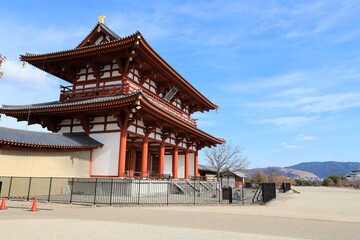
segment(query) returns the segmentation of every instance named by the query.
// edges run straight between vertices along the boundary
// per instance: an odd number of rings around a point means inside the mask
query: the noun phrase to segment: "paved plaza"
[[[216,205],[210,206],[151,206],[147,207],[101,206],[96,207],[92,206],[45,203],[38,202],[39,212],[29,212],[32,202],[10,201],[6,202],[8,209],[0,212],[0,231],[3,239],[135,239],[143,240],[150,239],[277,239],[358,239],[360,226],[360,190],[337,188],[294,187],[300,194],[291,191],[265,206]]]

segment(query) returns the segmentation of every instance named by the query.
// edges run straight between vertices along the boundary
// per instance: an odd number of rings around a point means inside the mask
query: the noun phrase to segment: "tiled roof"
[[[215,168],[213,167],[200,164],[198,164],[198,170],[212,172],[216,173],[217,172]]]
[[[211,166],[209,166],[198,164],[198,169],[201,171],[213,172],[215,173],[217,172],[215,168]],[[244,172],[238,171],[229,171],[229,173],[241,178],[247,178],[247,176]],[[227,175],[225,174],[227,173],[223,174],[223,175]]]
[[[72,133],[64,134],[56,133],[40,132],[30,131],[15,129],[0,127],[0,144],[7,144],[16,146],[31,147],[66,149],[91,148],[95,148],[102,147],[103,144],[93,139],[87,135],[82,133]]]
[[[231,172],[238,177],[245,178],[247,178],[247,176],[244,172],[238,171],[233,171],[235,172]]]
[[[42,109],[60,107],[69,107],[73,106],[89,104],[107,102],[121,99],[136,95],[141,91],[139,90],[136,91],[132,93],[117,96],[105,97],[95,98],[82,100],[70,101],[65,102],[57,101],[48,102],[36,104],[24,105],[0,105],[0,113],[2,109],[3,110],[27,110]]]
[[[78,44],[76,48],[81,48],[81,46],[87,38],[94,34],[94,31],[100,27],[101,27],[103,31],[104,31],[114,39],[116,40],[120,40],[121,38],[121,37],[111,30],[109,27],[102,23],[97,23],[96,25],[91,31],[83,40],[80,44]]]
[[[77,54],[79,50],[86,50],[88,49],[90,51],[94,50],[98,51],[100,46],[101,47],[105,47],[112,46],[116,46],[128,43],[132,41],[130,40],[136,36],[140,36],[142,39],[142,34],[138,31],[136,31],[136,32],[125,37],[121,38],[120,37],[117,39],[109,42],[105,42],[94,45],[90,45],[86,46],[73,48],[71,49],[52,52],[43,54],[33,53],[26,52],[25,54],[21,54],[20,56],[20,60],[23,61],[27,61],[32,57],[47,57],[49,61],[49,58],[55,56],[55,58],[58,54],[62,54],[68,56],[73,54]]]
[[[115,38],[117,39],[121,39],[121,37],[113,31],[106,25],[102,23],[99,23],[107,32]],[[135,33],[139,33],[138,31]]]

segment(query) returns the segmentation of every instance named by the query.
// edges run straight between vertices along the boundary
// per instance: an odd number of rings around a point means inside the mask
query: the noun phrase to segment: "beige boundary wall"
[[[91,151],[61,152],[54,150],[54,152],[19,151],[5,150],[0,150],[0,176],[7,176],[42,177],[89,177],[90,169],[90,159]]]

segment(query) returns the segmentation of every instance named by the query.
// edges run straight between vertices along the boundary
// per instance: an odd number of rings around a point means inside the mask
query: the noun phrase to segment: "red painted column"
[[[178,178],[178,145],[175,145],[173,152],[173,157],[172,172],[173,178],[176,179]]]
[[[185,179],[189,179],[189,149],[187,148],[185,152],[185,171],[184,175],[185,173],[184,177]]]
[[[194,159],[195,157],[194,162],[194,176],[198,176],[198,151],[197,149],[194,155]]]
[[[162,177],[164,173],[164,166],[165,150],[165,141],[162,141],[160,147],[159,162],[159,171],[160,177]]]
[[[145,136],[143,140],[142,158],[142,163],[141,167],[142,177],[148,177],[148,135],[145,135]]]
[[[118,167],[118,177],[124,177],[125,175],[125,169],[126,153],[127,135],[127,129],[123,128],[122,130],[121,128],[120,143],[120,149]]]
[[[134,162],[135,155],[134,150],[135,152],[134,148],[129,149],[130,152],[129,153],[129,160],[128,158],[129,163],[128,165],[129,167],[128,172],[128,176],[132,178],[134,175],[134,166],[135,160]]]

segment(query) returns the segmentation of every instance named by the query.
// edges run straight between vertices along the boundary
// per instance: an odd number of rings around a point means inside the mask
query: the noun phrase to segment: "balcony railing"
[[[84,86],[83,88],[75,89],[71,86],[60,86],[61,90],[60,97],[60,101],[76,100],[93,98],[111,96],[121,95],[122,85],[116,85],[111,85],[92,87],[88,87]]]
[[[171,104],[165,101],[159,97],[153,95],[147,94],[146,94],[149,99],[156,105],[170,113],[180,119],[196,127],[197,125],[196,120],[190,117],[190,116]]]

